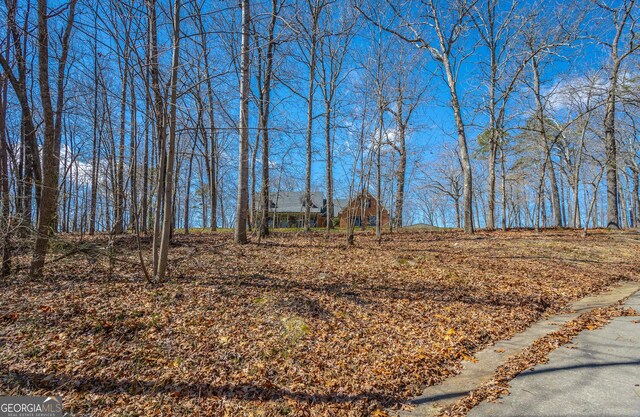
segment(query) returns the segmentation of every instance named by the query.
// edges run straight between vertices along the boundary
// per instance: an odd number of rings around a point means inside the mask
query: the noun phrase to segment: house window
[[[376,224],[376,216],[369,216],[369,225],[371,226],[375,226]]]

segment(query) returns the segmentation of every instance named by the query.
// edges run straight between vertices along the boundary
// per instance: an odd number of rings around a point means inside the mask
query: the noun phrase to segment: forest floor
[[[258,244],[234,245],[230,233],[177,235],[170,254],[169,282],[154,286],[147,284],[139,267],[136,240],[130,235],[118,239],[111,249],[104,235],[81,242],[78,236],[59,236],[44,281],[32,282],[19,272],[0,285],[0,395],[62,395],[66,409],[77,415],[114,416],[348,416],[385,415],[382,409],[395,406],[420,393],[424,386],[437,383],[459,370],[460,362],[493,342],[507,338],[543,317],[561,310],[571,301],[602,291],[622,280],[638,280],[640,273],[640,235],[636,232],[594,231],[584,239],[579,231],[542,231],[480,232],[471,237],[455,231],[413,230],[384,235],[380,245],[370,231],[356,234],[355,246],[346,245],[344,233],[277,233]],[[150,257],[148,239],[141,243],[145,259]],[[79,247],[94,248],[65,256]],[[27,264],[26,254],[16,262]]]

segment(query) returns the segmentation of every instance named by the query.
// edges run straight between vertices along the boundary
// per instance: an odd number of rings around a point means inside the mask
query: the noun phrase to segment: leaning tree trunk
[[[451,95],[451,104],[454,114],[455,121],[458,133],[458,139],[460,151],[460,156],[463,174],[463,197],[464,219],[464,229],[465,233],[474,234],[473,213],[473,194],[471,163],[467,145],[465,127],[458,98],[456,83],[451,66],[448,55],[443,55],[443,62]]]

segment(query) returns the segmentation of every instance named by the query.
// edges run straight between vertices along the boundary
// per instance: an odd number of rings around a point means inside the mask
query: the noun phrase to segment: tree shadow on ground
[[[198,285],[213,285],[223,289],[235,286],[260,289],[266,291],[279,291],[286,295],[293,291],[301,291],[329,296],[364,305],[397,300],[412,301],[421,301],[428,300],[435,303],[447,303],[457,302],[472,305],[515,308],[528,305],[541,312],[546,310],[553,305],[553,300],[537,294],[529,295],[524,295],[516,290],[505,293],[501,293],[486,291],[479,291],[474,287],[466,287],[455,284],[447,284],[435,282],[425,282],[419,283],[405,282],[402,286],[371,284],[367,281],[355,283],[343,282],[315,282],[311,280],[304,281],[260,274],[247,274],[243,275],[226,275],[213,277],[199,283]]]
[[[320,403],[335,404],[355,402],[361,400],[373,400],[387,406],[399,403],[403,398],[380,394],[373,391],[367,391],[354,394],[324,393],[310,393],[291,390],[267,383],[263,385],[251,384],[222,385],[216,386],[205,383],[189,383],[181,382],[171,383],[155,381],[144,381],[129,379],[116,380],[103,378],[76,376],[65,374],[48,374],[23,371],[13,371],[0,374],[0,378],[6,387],[30,390],[46,390],[55,393],[73,392],[106,395],[124,393],[132,395],[138,395],[159,396],[168,395],[186,398],[210,398],[231,399],[246,401],[271,401],[283,399],[290,399],[309,404]]]

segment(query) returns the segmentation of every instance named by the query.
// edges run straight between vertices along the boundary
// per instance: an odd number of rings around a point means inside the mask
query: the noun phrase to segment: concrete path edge
[[[565,324],[581,315],[597,308],[609,306],[629,297],[640,289],[640,282],[629,281],[621,283],[605,292],[583,298],[571,304],[561,313],[534,323],[525,330],[509,339],[500,341],[474,354],[477,362],[463,361],[461,373],[446,379],[442,384],[426,387],[422,394],[409,402],[412,410],[398,410],[390,411],[391,415],[402,417],[431,417],[437,415],[442,408],[462,398],[493,377],[496,369],[510,357],[523,351],[538,339],[557,330]]]

